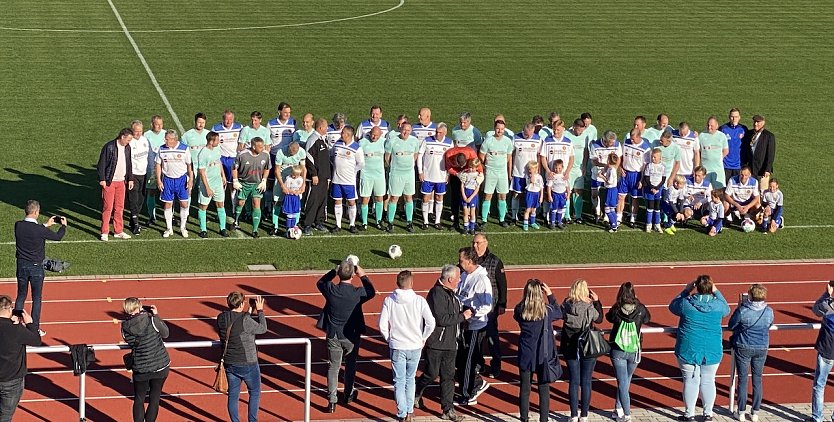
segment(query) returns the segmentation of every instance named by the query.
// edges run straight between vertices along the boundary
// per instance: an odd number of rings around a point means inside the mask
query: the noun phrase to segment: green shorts
[[[400,197],[404,195],[414,195],[416,190],[415,177],[413,173],[401,174],[389,173],[389,182],[388,191],[389,195],[396,197]]]
[[[225,199],[225,191],[222,186],[222,184],[212,185],[210,187],[212,191],[213,195],[208,197],[207,192],[205,187],[201,181],[199,184],[198,205],[209,205],[212,201],[218,203],[223,203]]]
[[[245,200],[248,198],[259,199],[263,197],[263,193],[259,192],[257,188],[258,184],[254,183],[241,183],[242,187],[238,193],[238,200]]]
[[[360,177],[360,183],[359,196],[365,198],[373,196],[384,196],[386,193],[386,181],[384,175],[378,175],[380,176],[363,177],[365,176]]]
[[[509,177],[506,172],[498,173],[487,171],[485,172],[484,187],[484,194],[491,194],[495,193],[502,194],[507,194],[509,191]]]
[[[585,188],[585,178],[582,173],[581,169],[571,169],[568,178],[568,185],[571,189],[584,190]]]

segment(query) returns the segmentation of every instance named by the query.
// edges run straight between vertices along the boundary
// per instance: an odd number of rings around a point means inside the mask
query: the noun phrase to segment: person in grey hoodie
[[[560,347],[564,355],[568,370],[569,378],[569,397],[571,416],[570,422],[587,421],[592,391],[591,386],[592,376],[597,359],[596,357],[579,357],[578,340],[583,332],[594,324],[601,323],[603,319],[602,306],[596,293],[589,289],[586,280],[578,279],[572,285],[568,296],[562,304],[562,312],[564,320]],[[580,404],[580,388],[581,390],[581,415],[579,411]]]
[[[382,335],[389,345],[394,381],[394,389],[398,420],[410,422],[413,417],[415,394],[415,377],[423,346],[433,331],[436,323],[425,298],[416,294],[413,289],[413,276],[411,271],[403,270],[397,276],[397,289],[384,299],[379,321],[379,328]]]
[[[465,321],[466,328],[464,332],[463,344],[458,348],[457,363],[457,370],[461,396],[460,405],[477,405],[477,397],[489,387],[488,383],[483,380],[478,372],[478,368],[484,367],[485,362],[483,357],[482,344],[486,330],[488,316],[492,309],[493,303],[492,287],[486,269],[477,264],[477,255],[473,247],[467,247],[459,250],[459,266],[464,272],[457,290],[457,294],[464,310],[472,309],[472,316]]]
[[[752,374],[753,393],[751,411],[751,421],[758,422],[758,414],[763,396],[762,381],[762,376],[769,345],[769,330],[774,321],[774,314],[772,308],[766,304],[767,289],[762,284],[753,284],[748,291],[747,297],[742,300],[730,318],[728,327],[733,333],[730,337],[730,342],[733,350],[736,370],[738,377],[738,404],[736,418],[740,421],[746,421],[747,387],[748,372]]]
[[[169,334],[169,329],[159,316],[156,306],[144,307],[137,297],[127,297],[123,303],[123,309],[127,317],[123,322],[121,329],[124,340],[130,346],[133,357],[132,375],[134,394],[132,413],[134,422],[154,422],[158,415],[161,391],[169,373],[170,358],[163,341]],[[144,405],[146,396],[149,396],[147,410]]]

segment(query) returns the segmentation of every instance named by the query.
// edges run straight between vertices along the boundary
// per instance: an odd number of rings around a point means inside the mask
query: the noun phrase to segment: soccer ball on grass
[[[396,259],[402,256],[402,250],[399,245],[391,245],[388,249],[388,253],[391,259]]]

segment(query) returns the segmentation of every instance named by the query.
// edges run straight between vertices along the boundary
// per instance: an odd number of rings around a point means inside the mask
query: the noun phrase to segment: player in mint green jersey
[[[361,223],[360,230],[367,230],[370,199],[373,195],[377,228],[383,230],[382,220],[384,200],[386,191],[385,168],[385,145],[382,130],[379,126],[374,126],[367,135],[360,140],[360,146],[364,154],[365,162],[360,174],[360,184],[359,193],[361,200]]]
[[[412,221],[414,208],[413,197],[416,191],[415,172],[415,166],[420,144],[417,138],[411,135],[413,126],[409,123],[403,123],[400,127],[399,136],[390,140],[385,149],[385,159],[389,166],[389,184],[388,188],[389,198],[387,213],[388,224],[386,229],[389,233],[393,231],[393,223],[399,198],[403,197],[406,216],[406,229],[409,233],[414,231]]]
[[[707,125],[707,130],[698,135],[701,153],[701,164],[706,170],[706,176],[712,185],[713,189],[725,188],[724,167],[724,158],[729,154],[729,143],[726,134],[718,130],[719,126],[718,119],[714,116],[710,116]]]
[[[225,189],[227,182],[223,169],[221,159],[222,154],[219,147],[220,137],[218,133],[211,131],[206,135],[207,145],[199,151],[195,167],[198,173],[199,188],[198,203],[199,208],[198,213],[200,228],[199,236],[207,239],[207,210],[210,203],[214,201],[216,208],[221,237],[229,237],[226,228],[226,211],[224,207],[225,197]]]
[[[303,117],[301,121],[301,128],[296,130],[293,134],[293,141],[298,143],[300,146],[306,150],[307,140],[311,135],[315,132],[313,127],[314,121],[314,116],[310,113],[306,113]]]
[[[273,236],[278,236],[282,235],[278,224],[279,214],[276,210],[281,209],[284,196],[290,190],[284,183],[292,173],[294,167],[299,164],[302,164],[302,178],[306,177],[306,168],[303,164],[306,160],[306,150],[302,148],[298,142],[293,141],[285,149],[280,149],[276,154],[274,170],[274,175],[276,179],[272,193],[274,207],[271,218],[273,226],[273,230],[269,234]]]
[[[660,149],[662,153],[661,162],[666,170],[664,175],[667,180],[666,185],[671,186],[675,177],[678,173],[680,168],[681,152],[679,146],[672,141],[672,131],[663,131],[658,139],[651,147]]]
[[[209,131],[205,129],[206,119],[206,115],[201,112],[195,115],[194,122],[194,127],[183,134],[180,141],[187,146],[191,154],[192,162],[196,162],[198,151],[205,146],[207,142],[206,137]]]
[[[651,143],[656,141],[661,138],[662,133],[667,131],[672,132],[673,128],[669,124],[669,119],[668,115],[664,113],[660,113],[657,117],[657,121],[655,125],[649,128],[645,129],[643,137],[647,139]]]
[[[512,139],[506,135],[505,124],[503,120],[496,120],[492,131],[487,136],[480,148],[479,158],[485,165],[484,198],[482,209],[482,226],[486,225],[491,205],[492,196],[497,193],[498,197],[498,217],[501,227],[507,227],[505,219],[507,211],[506,197],[509,190],[509,184],[512,165],[512,154],[514,150]]]
[[[469,146],[477,151],[480,146],[483,142],[483,136],[480,131],[475,126],[471,124],[471,114],[468,112],[462,112],[459,117],[459,124],[452,129],[452,137],[455,141],[455,146]]]
[[[575,119],[570,129],[565,131],[564,136],[572,143],[574,154],[574,163],[568,175],[568,185],[571,192],[566,205],[566,211],[564,217],[566,221],[571,221],[570,216],[573,212],[573,222],[579,224],[583,224],[582,213],[584,204],[585,180],[590,160],[588,154],[588,148],[590,144],[588,135],[584,133],[586,128],[583,119]]]
[[[240,152],[250,147],[251,141],[254,137],[259,137],[264,140],[265,148],[270,148],[271,144],[270,130],[266,126],[262,125],[262,114],[258,111],[253,111],[250,115],[250,124],[242,129],[239,137],[237,150]]]
[[[151,117],[151,128],[144,133],[145,138],[149,141],[150,147],[148,158],[148,167],[146,181],[147,181],[146,190],[146,207],[148,215],[148,228],[156,223],[156,205],[159,193],[157,187],[155,171],[155,162],[159,147],[165,143],[165,131],[163,127],[163,118],[157,114]]]

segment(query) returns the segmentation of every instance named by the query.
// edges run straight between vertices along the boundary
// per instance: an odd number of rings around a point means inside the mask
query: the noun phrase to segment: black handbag
[[[594,329],[593,324],[580,334],[577,343],[578,352],[580,358],[597,358],[603,355],[607,355],[611,349],[610,345],[604,337],[603,333],[599,330]]]

